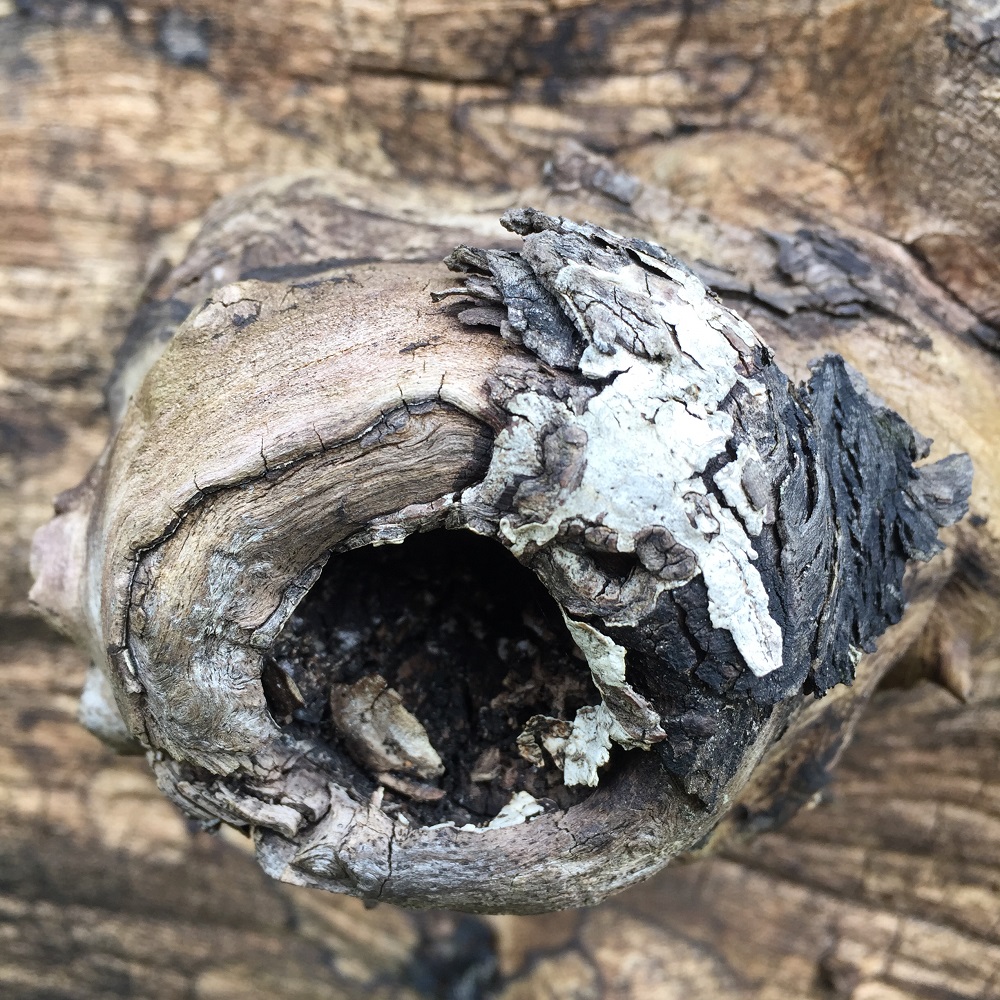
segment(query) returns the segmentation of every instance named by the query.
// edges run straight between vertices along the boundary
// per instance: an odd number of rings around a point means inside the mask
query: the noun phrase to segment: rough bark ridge
[[[435,271],[415,264],[314,264],[300,242],[239,254],[241,280],[225,285],[225,259],[257,232],[297,228],[302,186],[264,187],[261,227],[246,227],[257,205],[238,198],[206,222],[207,237],[157,291],[169,304],[182,281],[211,273],[211,295],[174,331],[172,310],[154,309],[121,356],[115,392],[118,426],[98,466],[37,538],[35,600],[89,648],[132,737],[152,751],[159,785],[194,818],[249,829],[265,869],[283,879],[419,906],[528,911],[592,902],[654,871],[705,836],[740,790],[805,691],[851,680],[860,651],[900,616],[904,562],[934,554],[937,527],[964,514],[971,478],[966,456],[916,472],[917,443],[903,420],[858,393],[839,358],[822,363],[807,386],[793,390],[754,331],[712,295],[696,275],[656,245],[520,209],[502,220],[525,240],[518,253],[460,247],[449,259],[467,282],[435,297],[472,296],[472,307],[434,308],[425,295]],[[446,768],[426,729],[380,672],[303,674],[306,656],[270,658],[293,705],[283,725],[263,679],[270,649],[331,554],[437,527],[465,527],[500,540],[545,584],[588,668],[598,698],[565,719],[543,712],[520,718],[516,749],[540,772],[552,761],[568,786],[599,787],[595,794],[565,802],[535,798],[517,777],[502,809],[469,824],[438,783]],[[95,678],[89,715],[99,733],[114,709]],[[443,662],[422,679],[432,689],[450,682],[463,665]],[[612,743],[632,752],[606,773]],[[438,802],[432,823],[418,802]],[[311,710],[301,690],[321,692]],[[465,773],[480,763],[450,758]]]

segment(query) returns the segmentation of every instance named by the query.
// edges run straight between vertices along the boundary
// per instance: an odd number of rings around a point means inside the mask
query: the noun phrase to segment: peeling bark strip
[[[430,264],[377,264],[358,257],[312,266],[281,247],[255,251],[253,274],[231,267],[240,245],[222,209],[162,287],[177,309],[151,310],[114,391],[116,427],[102,460],[37,537],[35,598],[88,648],[100,672],[88,686],[87,719],[119,746],[129,734],[149,749],[160,787],[191,816],[253,833],[261,865],[275,877],[370,898],[464,910],[536,911],[590,903],[661,868],[716,824],[805,694],[851,680],[858,657],[903,610],[902,569],[910,558],[928,559],[966,507],[971,467],[963,455],[918,469],[928,446],[833,356],[816,365],[811,380],[794,387],[776,367],[767,348],[691,271],[656,245],[523,209],[503,223],[524,239],[519,250],[459,248],[448,259],[462,283],[428,298],[443,272]],[[484,621],[471,656],[439,660],[453,621],[407,640],[388,627],[351,629],[349,551],[437,528],[465,528],[499,542],[543,583],[555,603],[555,626],[528,622],[526,605],[506,634]],[[429,695],[461,682],[488,734],[471,760],[459,751],[471,722]],[[287,191],[264,186],[246,197],[281,219]],[[477,649],[516,645],[492,673]],[[542,649],[515,634],[527,621]]]

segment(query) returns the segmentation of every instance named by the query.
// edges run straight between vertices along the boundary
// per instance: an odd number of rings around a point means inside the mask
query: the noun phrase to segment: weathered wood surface
[[[955,290],[974,311],[970,333],[991,342],[997,283],[987,274],[998,211],[995,128],[990,124],[991,21],[973,4],[905,4],[905,17],[890,3],[837,3],[818,13],[811,4],[746,0],[680,12],[665,4],[560,3],[551,13],[531,4],[342,4],[343,25],[320,4],[258,5],[252,18],[209,4],[188,7],[192,18],[214,18],[207,47],[178,50],[162,20],[163,5],[129,5],[124,24],[110,5],[54,2],[4,5],[3,221],[0,238],[4,278],[0,286],[12,392],[35,408],[40,445],[59,433],[39,410],[38,395],[76,407],[75,429],[92,422],[102,368],[159,240],[245,180],[311,167],[347,166],[377,176],[532,184],[557,139],[572,136],[606,149],[622,148],[624,164],[721,219],[738,218],[769,227],[798,213],[832,212],[900,240],[966,246],[930,274],[940,281],[953,274]],[[34,481],[17,484],[23,500],[45,505],[54,485]],[[26,537],[6,572],[19,574],[15,593],[27,593]],[[499,53],[517,53],[527,37],[537,54],[525,64],[500,59]],[[38,367],[37,331],[44,326],[50,369]],[[446,136],[448,155],[426,156]],[[90,392],[76,388],[84,372],[92,376]],[[663,119],[643,131],[653,110]]]
[[[242,32],[214,31],[206,71],[151,48],[155,12],[130,6],[131,34],[101,5],[33,4],[30,18],[3,8],[3,223],[0,310],[3,326],[3,676],[3,982],[13,996],[239,996],[279,980],[284,995],[445,993],[432,976],[486,977],[494,947],[510,996],[876,996],[998,996],[998,657],[995,628],[996,524],[988,521],[997,492],[997,362],[982,346],[995,341],[996,283],[990,279],[996,218],[990,22],[975,6],[729,3],[690,13],[682,36],[651,33],[649,18],[625,17],[597,51],[625,53],[616,64],[576,57],[558,74],[543,59],[483,84],[490,62],[468,54],[479,17],[504,39],[509,7],[441,5],[405,45],[384,29],[333,32],[316,8],[260,5]],[[737,290],[752,323],[781,344],[790,367],[834,347],[866,373],[876,390],[946,450],[968,449],[977,461],[973,514],[948,565],[951,585],[921,640],[895,671],[903,687],[880,690],[819,804],[781,830],[737,847],[743,829],[763,830],[779,816],[748,808],[726,856],[679,867],[592,912],[533,918],[492,918],[493,943],[472,923],[459,928],[270,885],[231,845],[188,832],[155,794],[143,764],[106,755],[72,720],[85,663],[27,616],[27,546],[54,493],[80,478],[106,435],[100,392],[153,245],[240,181],[292,168],[341,165],[384,174],[440,175],[442,159],[426,155],[447,135],[463,180],[532,182],[555,137],[570,134],[612,149],[637,176],[669,186],[673,196],[618,185],[643,225],[682,256],[729,265],[757,291],[788,291],[760,228],[787,234],[828,223],[902,267],[919,294],[891,302],[907,321],[885,319],[885,290],[870,293],[862,322],[829,317],[830,274],[819,274],[818,305],[786,321]],[[596,5],[563,5],[543,15],[578,26],[562,33],[562,50],[602,21]],[[666,51],[688,56],[684,91],[648,90]],[[622,204],[576,190],[588,216],[623,229]],[[369,5],[375,23],[416,24],[422,9]],[[829,777],[808,759],[794,792],[807,798]],[[752,86],[725,89],[727,67],[748,68]],[[668,33],[685,19],[650,4]],[[458,940],[476,960],[447,964]],[[965,704],[923,677],[936,676],[968,699]],[[718,239],[719,224],[750,234]],[[313,15],[312,32],[285,30]],[[906,244],[924,255],[923,280]],[[338,58],[347,46],[374,55]],[[556,186],[580,187],[571,170]],[[469,206],[468,190],[448,197]],[[942,281],[959,301],[937,294]]]
[[[388,242],[459,240],[433,210],[388,238],[390,222],[379,199],[352,216],[328,180],[308,175],[253,188],[213,208],[186,259],[147,290],[111,389],[113,429],[106,451],[86,481],[57,500],[57,517],[35,535],[32,600],[89,652],[95,665],[84,698],[87,726],[117,745],[130,738],[156,752],[157,784],[193,819],[251,829],[262,867],[280,879],[384,901],[485,912],[536,912],[598,902],[696,846],[734,805],[765,751],[806,711],[807,697],[853,680],[858,659],[902,613],[904,566],[945,550],[936,533],[967,513],[971,459],[956,454],[914,471],[929,447],[833,356],[815,365],[807,383],[790,383],[751,327],[721,304],[687,267],[655,244],[522,208],[506,213],[503,225],[524,239],[518,253],[461,246],[447,258],[460,283],[446,282],[442,265],[384,261],[382,241],[363,237],[366,221]],[[359,650],[370,625],[342,611],[360,593],[384,594],[387,582],[344,553],[445,526],[507,548],[545,587],[511,608],[520,618],[554,602],[544,648],[527,676],[513,659],[488,680],[487,648],[532,647],[485,615],[478,652],[447,641],[473,610],[430,612],[425,593],[451,584],[454,569],[423,546],[406,545],[391,580],[412,579],[396,618],[375,602],[370,617],[395,633],[422,632],[407,654]],[[916,595],[942,571],[912,566],[908,589]],[[788,736],[771,750],[772,768],[797,750]],[[837,249],[857,269],[873,267],[845,243]],[[344,229],[357,241],[354,263],[341,252]],[[304,606],[323,608],[310,629],[299,623]],[[451,536],[455,559],[469,559],[469,543]],[[468,707],[456,707],[441,690],[464,691]],[[496,572],[481,551],[478,577]],[[492,733],[472,749],[469,734]]]
[[[11,691],[0,706],[4,728],[2,835],[2,975],[6,995],[17,997],[247,997],[269,990],[282,997],[447,996],[446,989],[421,993],[419,986],[488,976],[497,959],[508,997],[831,997],[994,997],[1000,947],[997,916],[997,661],[980,660],[973,679],[978,693],[969,706],[935,686],[879,693],[820,803],[777,833],[763,833],[745,850],[675,868],[592,911],[461,923],[453,940],[447,923],[382,906],[367,912],[358,901],[280,886],[266,878],[240,846],[190,831],[152,785],[144,761],[116,758],[76,725],[75,704],[85,665],[78,653],[40,639],[5,643],[3,673]],[[429,949],[420,934],[441,936],[439,946]],[[449,965],[449,946],[461,954]]]

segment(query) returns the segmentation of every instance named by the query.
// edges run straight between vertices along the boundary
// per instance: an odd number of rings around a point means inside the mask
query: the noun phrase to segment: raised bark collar
[[[86,718],[109,740],[146,746],[162,789],[194,818],[250,830],[264,869],[284,880],[418,906],[530,911],[590,903],[656,870],[711,830],[802,698],[851,681],[859,658],[903,611],[903,567],[938,551],[937,528],[963,516],[972,473],[965,455],[914,469],[929,447],[835,356],[818,361],[808,384],[792,386],[752,328],[723,306],[692,272],[657,245],[520,209],[503,220],[524,242],[512,249],[457,248],[446,261],[461,281],[450,289],[440,266],[396,263],[316,267],[307,281],[284,274],[279,250],[266,275],[212,288],[207,266],[196,276],[209,295],[164,342],[147,333],[119,374],[115,431],[98,465],[37,537],[35,599],[90,649],[95,662]],[[462,529],[489,541],[431,534],[395,549],[366,549],[441,529]],[[181,290],[164,301],[189,309]]]

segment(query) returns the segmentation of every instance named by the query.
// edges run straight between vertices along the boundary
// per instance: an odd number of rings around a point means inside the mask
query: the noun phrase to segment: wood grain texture
[[[518,70],[507,83],[467,81],[473,25],[511,23],[484,5],[462,5],[444,45],[436,17],[427,16],[419,64],[397,57],[416,5],[356,4],[330,44],[323,12],[260,3],[239,33],[213,32],[207,56],[181,67],[176,41],[156,47],[157,17],[130,4],[130,31],[101,5],[1,5],[4,174],[0,282],[3,349],[2,547],[3,723],[4,984],[12,996],[244,996],[279,982],[286,995],[447,995],[460,982],[489,982],[489,962],[498,957],[510,996],[619,996],[709,996],[992,997],[997,996],[996,686],[994,521],[997,365],[980,345],[994,343],[995,175],[976,176],[992,162],[990,22],[975,5],[728,3],[693,9],[680,40],[650,29],[686,19],[651,7],[613,71],[597,70],[564,40],[589,38],[583,3],[545,7],[551,21],[581,25],[552,46],[574,73]],[[945,451],[963,448],[977,455],[973,516],[956,542],[924,635],[908,636],[892,689],[879,692],[836,769],[793,773],[795,794],[818,803],[776,834],[770,794],[753,814],[754,848],[680,867],[591,914],[492,919],[489,929],[450,920],[399,922],[393,911],[273,886],[230,844],[188,834],[161,805],[142,764],[108,756],[72,719],[85,663],[27,617],[27,547],[54,494],[83,475],[106,437],[101,390],[157,241],[244,181],[288,169],[347,165],[366,174],[426,176],[451,163],[464,181],[535,183],[537,167],[566,134],[621,153],[592,187],[568,170],[526,200],[557,213],[572,200],[580,215],[656,238],[687,258],[732,268],[713,275],[730,302],[782,348],[783,363],[801,375],[809,358],[831,348],[846,354],[879,393]],[[860,320],[839,319],[778,265],[777,248],[764,232],[832,227],[909,281],[890,320],[875,293]],[[646,68],[666,64],[683,51],[687,91],[660,84]],[[794,291],[792,320],[756,299]],[[218,4],[191,9],[223,26],[233,17]],[[359,54],[324,77],[343,45]],[[452,962],[458,942],[481,963]],[[453,205],[469,204],[466,187],[446,194]],[[938,677],[969,700],[927,683]],[[910,240],[930,270],[915,267]],[[311,31],[285,31],[305,17]],[[225,69],[240,54],[243,75]]]

